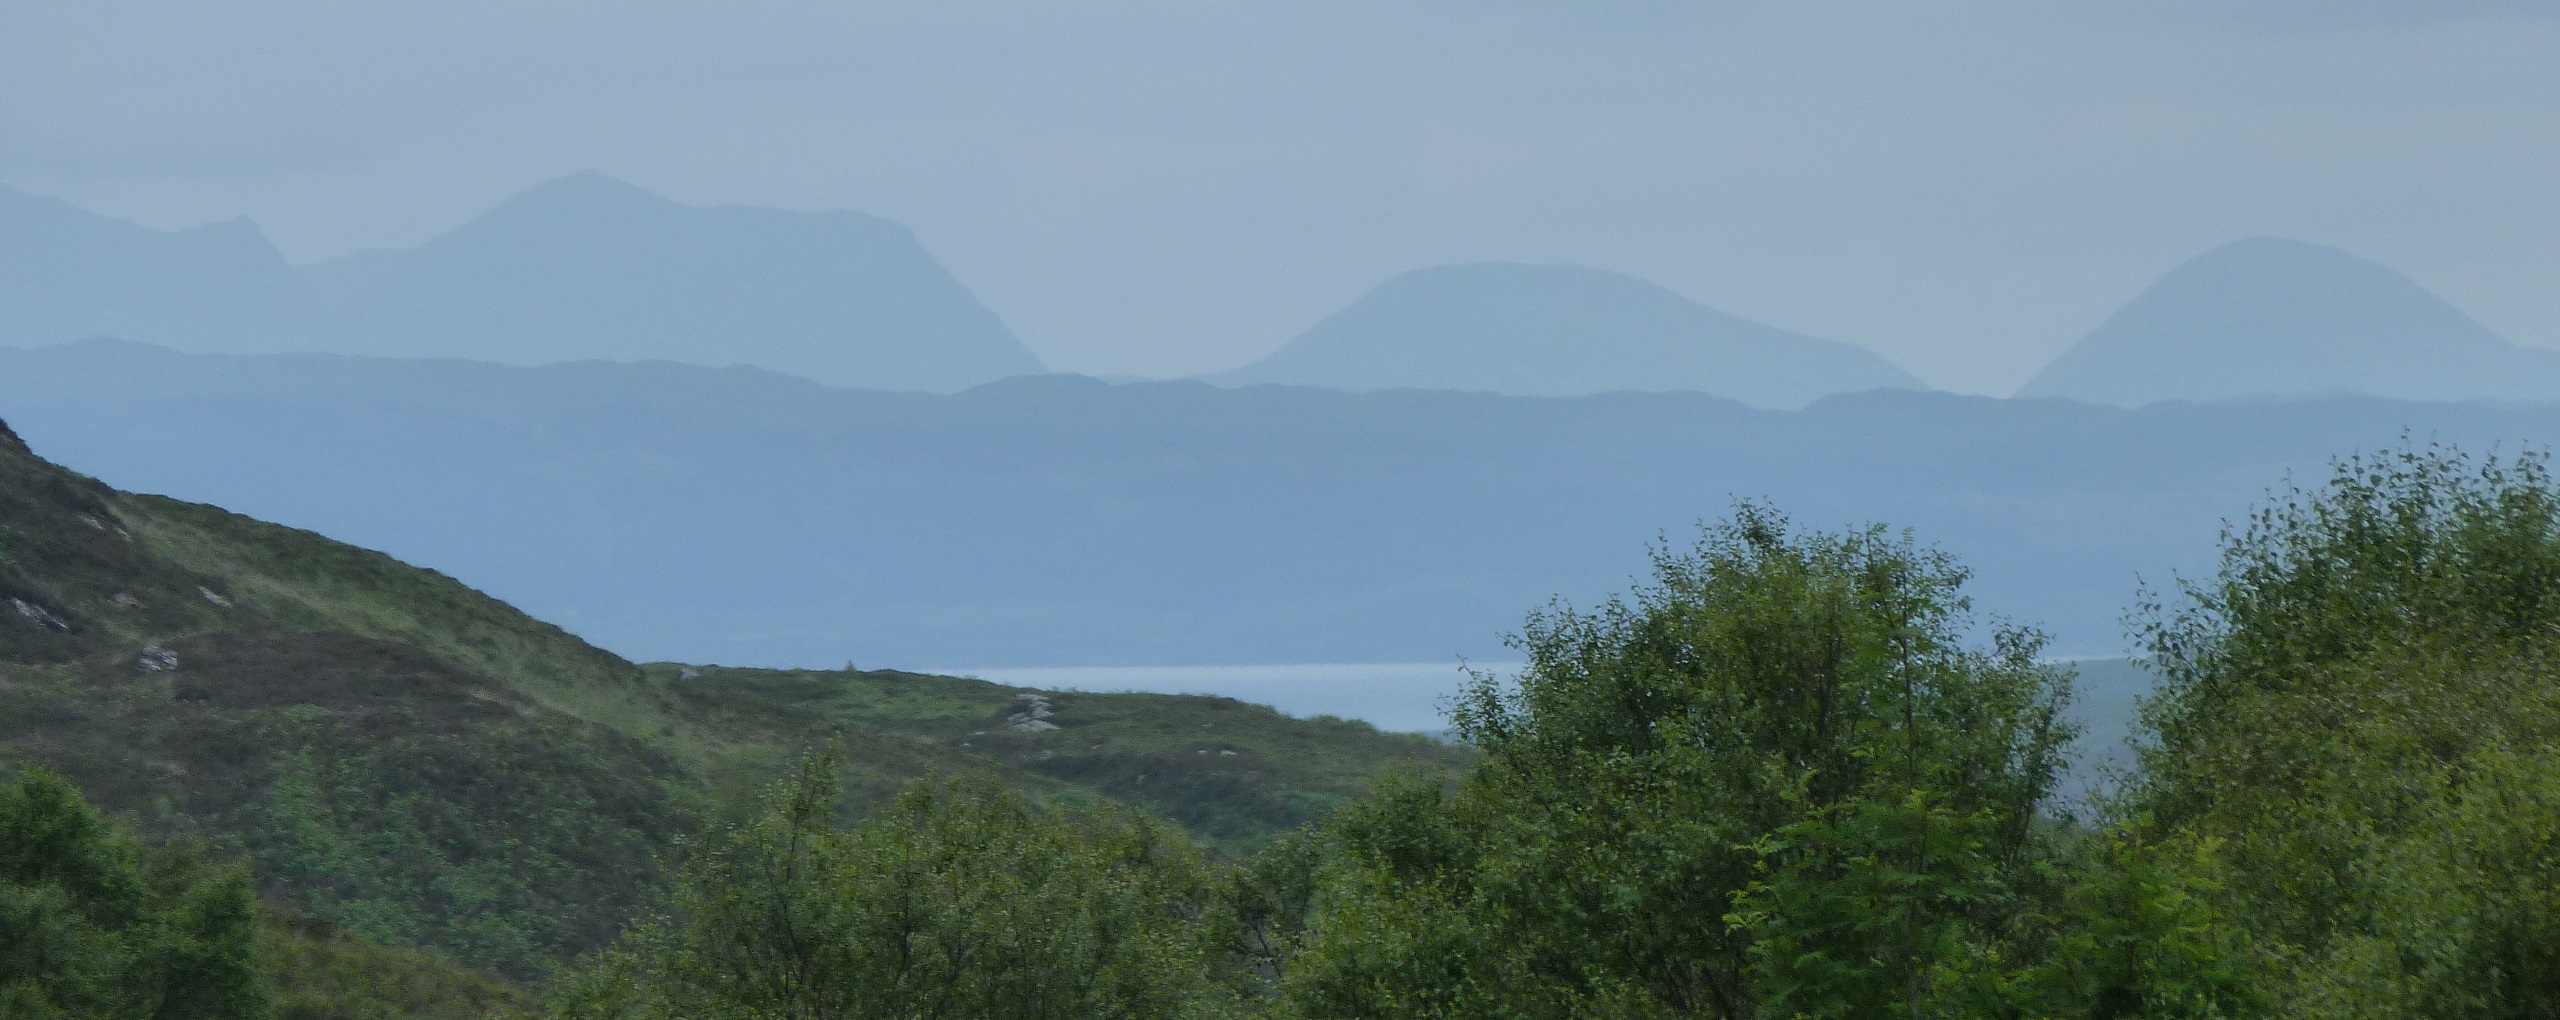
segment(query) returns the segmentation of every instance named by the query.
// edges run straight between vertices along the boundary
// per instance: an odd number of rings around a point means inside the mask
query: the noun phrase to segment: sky
[[[1254,360],[1398,271],[1460,261],[1572,262],[1632,273],[1728,312],[1873,349],[1940,388],[2004,395],[2159,273],[2214,244],[2262,234],[2335,244],[2402,270],[2518,343],[2560,345],[2560,0],[2142,0],[1847,3],[1690,0],[1045,0],[653,2],[649,0],[249,0],[225,4],[99,1],[0,5],[0,183],[169,229],[247,214],[297,262],[426,240],[544,179],[594,168],[689,203],[861,210],[902,222],[1054,369],[1174,377]]]

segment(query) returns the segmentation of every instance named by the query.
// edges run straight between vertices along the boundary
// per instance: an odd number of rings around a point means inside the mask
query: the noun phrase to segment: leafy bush
[[[1881,530],[1796,536],[1776,512],[1747,504],[1688,551],[1656,553],[1653,583],[1590,614],[1559,608],[1533,617],[1519,643],[1529,662],[1516,692],[1483,677],[1458,706],[1458,731],[1482,753],[1482,766],[1453,793],[1411,784],[1338,816],[1331,831],[1343,849],[1285,982],[1291,1004],[1309,1016],[1851,1015],[1968,1009],[1984,994],[2009,994],[2021,980],[2005,949],[2030,916],[2040,850],[2034,822],[2063,764],[2068,674],[2036,661],[2042,640],[2031,631],[1997,628],[1986,647],[1966,645],[1965,572],[1948,557]]]
[[[43,770],[28,770],[0,789],[0,1016],[226,1020],[268,1017],[273,1010],[256,968],[256,905],[243,871],[205,867],[182,849],[146,852],[99,816],[67,782]]]
[[[992,781],[927,779],[911,785],[889,810],[848,831],[831,824],[837,763],[819,755],[805,763],[796,782],[777,791],[763,817],[714,834],[695,847],[667,917],[638,928],[566,985],[557,1014],[575,1018],[874,1017],[1210,1017],[1231,1012],[1235,998],[1220,974],[1226,925],[1214,915],[1216,885],[1209,867],[1179,832],[1124,808],[1095,806],[1041,808]]]
[[[2210,581],[2186,585],[2175,607],[2150,606],[2145,632],[2164,686],[2142,717],[2151,738],[2131,803],[2154,828],[2212,839],[2224,847],[2237,914],[2266,944],[2276,996],[2287,1013],[2306,1016],[2548,1016],[2560,1010],[2560,902],[2550,880],[2560,858],[2560,552],[2560,493],[2541,457],[2473,459],[2438,447],[2343,460],[2323,488],[2285,491],[2227,537],[2221,570]]]
[[[426,952],[368,942],[332,924],[310,917],[270,909],[261,927],[259,957],[275,998],[277,1020],[516,1020],[533,1015],[532,998],[515,985],[458,966]]]

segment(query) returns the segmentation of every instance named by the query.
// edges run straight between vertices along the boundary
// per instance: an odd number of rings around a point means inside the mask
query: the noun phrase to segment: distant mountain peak
[[[2131,405],[2178,399],[2197,400],[2345,392],[2414,399],[2548,399],[2560,397],[2560,354],[2515,346],[2402,273],[2334,246],[2260,236],[2204,251],[2164,274],[2021,388],[2018,395]]]
[[[595,169],[585,169],[569,173],[529,189],[526,195],[552,190],[579,190],[621,193],[656,199],[660,197],[622,179]]]
[[[364,353],[460,356],[516,364],[585,360],[665,360],[707,365],[747,364],[847,387],[949,390],[1046,369],[999,320],[928,254],[909,231],[889,221],[853,213],[805,213],[740,206],[688,206],[599,172],[583,171],[532,187],[461,227],[412,249],[369,253],[311,267],[336,331]]]
[[[630,244],[635,231],[664,230],[698,210],[605,173],[589,170],[546,181],[511,196],[454,230],[428,241],[422,248],[452,247],[479,244],[502,249],[537,245],[551,249],[585,246],[612,248]]]
[[[2230,241],[2207,250],[2191,259],[2191,263],[2213,260],[2254,258],[2271,256],[2286,257],[2314,255],[2372,265],[2378,265],[2358,257],[2337,246],[2268,235],[2260,235]]]
[[[162,230],[84,210],[59,199],[0,186],[0,344],[44,345],[105,333],[199,348],[258,342],[301,328],[309,299],[303,280],[254,223],[242,216],[179,230]]]
[[[677,209],[682,207],[671,199],[599,171],[583,170],[538,184],[505,200],[487,215],[498,216],[514,211],[565,209],[628,211]]]
[[[661,360],[712,366],[745,364],[846,388],[952,390],[1046,369],[1001,322],[898,224],[862,214],[683,204],[592,169],[544,181],[424,244],[294,266],[244,217],[176,231],[157,230],[0,185],[0,345],[47,346],[105,334],[196,351],[309,351],[469,358],[520,365],[589,360]]]
[[[2395,270],[2335,246],[2274,237],[2252,237],[2216,246],[2180,264],[2154,284],[2152,291],[2171,296],[2181,291],[2208,290],[2227,294],[2246,302],[2244,307],[2260,313],[2283,311],[2286,303],[2307,296],[2332,297],[2318,288],[2344,287],[2364,301],[2429,302],[2452,308]]]
[[[1796,407],[1830,393],[1925,385],[1868,351],[1743,320],[1696,303],[1652,282],[1617,272],[1576,265],[1484,262],[1429,267],[1397,275],[1255,364],[1209,378],[1222,384],[1281,383],[1358,390],[1401,388],[1468,390],[1535,395],[1578,395],[1610,391],[1699,391],[1767,407]]]

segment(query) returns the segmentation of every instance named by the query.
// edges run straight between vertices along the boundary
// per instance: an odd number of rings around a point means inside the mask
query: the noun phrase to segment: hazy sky
[[[2355,0],[1889,3],[1478,0],[998,2],[527,0],[0,4],[0,181],[164,227],[248,214],[297,261],[426,239],[537,181],[596,168],[688,202],[859,209],[903,221],[1055,368],[1102,373],[1177,375],[1247,362],[1395,272],[1441,262],[1493,259],[1579,262],[1645,276],[1726,311],[1870,347],[1941,387],[2003,394],[2157,273],[2209,245],[2260,233],[2333,243],[2401,268],[2517,341],[2560,347],[2560,0],[2418,3]]]

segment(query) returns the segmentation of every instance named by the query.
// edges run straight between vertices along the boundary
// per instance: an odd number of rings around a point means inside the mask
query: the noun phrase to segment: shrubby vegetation
[[[2004,630],[1988,652],[1959,646],[1961,570],[1882,531],[1797,538],[1774,513],[1749,505],[1689,553],[1657,555],[1653,585],[1588,615],[1560,609],[1534,617],[1521,641],[1529,663],[1515,693],[1486,678],[1458,705],[1458,732],[1485,754],[1482,765],[1451,794],[1405,788],[1344,816],[1333,833],[1343,851],[1286,986],[1289,1001],[1311,1016],[1448,1015],[1752,1015],[1763,1008],[1857,1016],[1898,1004],[1940,1013],[1990,979],[2031,865],[2034,811],[2062,769],[2064,674],[2036,663],[2034,634]]]
[[[257,900],[255,961],[279,1016],[293,1020],[502,1015],[554,986],[563,967],[614,943],[634,919],[660,910],[688,833],[753,814],[756,789],[789,772],[797,751],[834,738],[846,757],[840,814],[878,816],[919,776],[971,776],[1041,802],[1079,796],[1137,808],[1178,826],[1209,855],[1247,853],[1363,794],[1387,762],[1463,767],[1465,748],[1340,720],[1303,720],[1225,699],[1129,694],[1045,695],[972,679],[883,671],[750,669],[632,664],[441,575],[314,535],[164,498],[123,493],[38,458],[0,424],[0,784],[39,770],[80,791],[146,861],[174,846],[204,860],[248,866]],[[1031,703],[1045,705],[1047,727],[1017,725]]]
[[[2138,632],[2165,681],[2144,709],[2138,769],[2107,800],[2057,804],[2070,681],[2032,630],[1978,623],[1951,558],[1880,530],[1800,533],[1774,510],[1745,504],[1631,595],[1586,612],[1558,607],[1531,617],[1516,686],[1482,678],[1458,701],[1457,733],[1479,753],[1457,780],[1414,775],[1220,871],[1151,842],[1142,859],[1074,813],[921,787],[894,814],[842,834],[791,837],[940,861],[938,872],[899,865],[740,868],[739,862],[792,860],[785,834],[817,816],[804,804],[731,838],[690,872],[683,908],[598,963],[581,1008],[602,1000],[672,1002],[687,989],[762,987],[725,959],[777,960],[768,919],[799,895],[827,904],[841,956],[812,971],[862,985],[899,1003],[960,1002],[910,1015],[1200,1015],[1243,1013],[1302,1018],[2548,1016],[2560,1007],[2560,494],[2539,458],[2474,461],[2436,448],[2344,461],[2324,487],[2284,492],[2228,536],[2216,575],[2148,600]],[[915,954],[1006,915],[917,875],[1007,876],[989,889],[1055,882],[1109,896],[1037,929],[1055,939],[983,958],[976,968],[915,969]],[[1037,997],[1043,974],[1108,972],[1093,940],[1123,931],[1161,964],[1153,998],[1104,1001]],[[783,1009],[777,997],[740,1003],[735,1015],[887,1016],[877,1008]],[[933,838],[1002,820],[996,831],[1049,835]]]
[[[2261,963],[2279,1013],[2299,1016],[2550,1017],[2560,1002],[2560,726],[2560,493],[2541,457],[2475,460],[2431,447],[2345,461],[2321,491],[2286,491],[2230,536],[2218,575],[2185,588],[2175,606],[2152,608],[2144,630],[2165,686],[2142,720],[2152,736],[2126,808],[2153,828],[2212,841],[2226,862],[2233,912],[2262,943]]]
[[[1282,985],[1281,1007],[1306,1017],[2039,1016],[2208,1013],[2237,1006],[2244,993],[2236,933],[2210,908],[2211,877],[2179,870],[2127,832],[2079,829],[2049,813],[2051,794],[2065,767],[2067,671],[2038,662],[2039,635],[2002,626],[1969,647],[1963,571],[1949,558],[1879,529],[1841,535],[1793,534],[1780,515],[1748,504],[1688,552],[1657,554],[1653,583],[1588,615],[1560,609],[1533,617],[1521,642],[1529,664],[1515,691],[1483,679],[1458,706],[1458,728],[1485,760],[1454,792],[1407,786],[1342,815],[1328,832],[1339,850]]]
[[[1161,1016],[1263,1013],[1300,1017],[2058,1015],[2207,1015],[2247,1004],[2246,937],[2213,908],[2220,882],[2210,844],[2077,827],[2047,810],[2065,763],[2067,671],[2039,662],[2040,637],[2011,627],[1968,645],[1962,570],[1949,558],[1882,530],[1796,535],[1776,512],[1749,505],[1690,550],[1657,555],[1653,584],[1587,614],[1560,607],[1533,617],[1521,642],[1530,664],[1515,688],[1483,677],[1457,706],[1458,731],[1480,760],[1462,780],[1413,775],[1216,875],[1169,832],[1109,810],[1035,808],[1018,796],[946,783],[913,788],[893,811],[845,832],[827,823],[827,770],[811,771],[757,823],[716,836],[696,857],[673,911],[594,963],[564,1007],[573,1016]]]
[[[258,914],[245,872],[206,867],[181,848],[143,849],[99,816],[68,783],[45,771],[28,771],[0,788],[0,1016],[15,1018],[124,1018],[238,1020],[271,1016],[272,1006],[253,963]]]
[[[1045,792],[981,773],[920,779],[882,808],[838,788],[844,762],[811,755],[750,819],[710,826],[669,859],[673,881],[647,917],[550,983],[550,1015],[581,1020],[916,1017],[1717,1017],[2549,1017],[2560,1009],[2560,491],[2540,457],[2476,459],[2429,447],[2346,461],[2318,488],[2285,490],[2226,536],[2221,568],[2137,607],[2138,634],[2163,685],[2142,710],[2137,765],[2104,799],[2062,805],[2071,674],[2044,661],[2038,633],[1971,616],[1958,563],[1893,531],[1802,532],[1772,509],[1746,504],[1688,548],[1659,550],[1648,584],[1588,611],[1558,605],[1529,619],[1517,683],[1480,678],[1455,704],[1471,770],[1408,773],[1241,858],[1223,857],[1158,818],[1066,785]],[[0,797],[0,1015],[377,1017],[505,1014],[524,1005],[501,984],[259,911],[244,875],[123,838],[56,778],[30,770]]]
[[[505,980],[466,969],[432,953],[380,944],[357,936],[325,921],[269,909],[258,943],[258,962],[272,990],[277,1020],[516,1020],[536,1014],[535,997]]]
[[[333,925],[281,912],[258,903],[244,868],[210,862],[199,849],[183,843],[152,845],[137,840],[94,810],[66,780],[44,770],[28,770],[0,784],[0,1017],[9,1020],[491,1020],[530,1014],[534,1003],[516,988],[427,955],[348,937]]]
[[[990,781],[920,780],[882,814],[848,831],[831,824],[839,762],[817,755],[757,820],[712,834],[696,851],[668,917],[639,928],[572,982],[559,1015],[600,1020],[713,1020],[777,1017],[890,1018],[1216,1017],[1233,1014],[1233,992],[1220,979],[1220,923],[1212,870],[1180,832],[1128,809],[1099,803],[1038,809],[1018,793]]]

